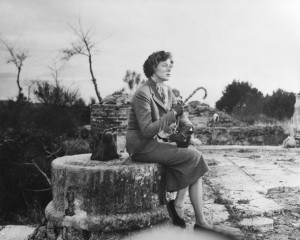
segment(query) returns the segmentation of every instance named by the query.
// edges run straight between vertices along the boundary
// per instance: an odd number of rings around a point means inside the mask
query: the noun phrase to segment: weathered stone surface
[[[224,221],[228,220],[229,216],[229,214],[225,206],[220,204],[217,204],[209,203],[204,205],[204,213],[206,213],[206,217],[209,222],[216,223],[224,222]]]
[[[142,231],[135,233],[128,237],[123,240],[146,240],[161,239],[170,240],[168,239],[177,240],[197,240],[201,239],[206,240],[230,240],[234,238],[226,237],[223,235],[205,231],[193,231],[193,227],[187,228],[188,229],[183,229],[173,226],[167,225],[162,226],[158,226],[151,229],[146,229]],[[240,230],[224,226],[218,227],[219,233],[224,233],[234,235],[234,233],[240,235]]]
[[[213,127],[201,127],[195,128],[195,136],[201,140],[204,145],[259,145],[273,145],[277,146],[282,144],[283,141],[288,135],[282,127],[278,126],[266,126],[234,127],[223,127],[215,126]]]
[[[0,231],[0,240],[25,240],[27,239],[29,235],[33,233],[35,229],[34,227],[25,226],[11,225],[6,225],[5,228]]]
[[[103,131],[103,130],[115,127],[120,131],[125,132],[128,122],[129,106],[128,102],[124,103],[122,102],[119,104],[94,104],[91,108],[91,128],[90,147],[92,150],[94,149],[98,133],[104,132]]]
[[[227,236],[230,236],[234,237],[235,240],[239,239],[244,240],[244,237],[242,232],[239,228],[226,225],[227,224],[219,224],[214,226],[215,231],[216,231],[223,234]],[[233,239],[230,237],[229,237],[229,239]]]
[[[224,199],[224,204],[230,203],[233,214],[240,212],[233,207],[242,206],[254,205],[256,197],[264,198],[267,200],[272,200],[280,206],[284,210],[279,214],[268,216],[274,220],[274,230],[265,232],[257,233],[250,229],[242,240],[257,239],[300,239],[299,219],[300,199],[300,192],[294,191],[296,188],[282,186],[277,188],[269,189],[262,187],[265,191],[257,192],[253,191],[256,185],[268,186],[265,182],[264,174],[266,177],[266,181],[269,182],[268,177],[273,168],[269,168],[267,165],[279,167],[288,170],[292,173],[296,174],[300,173],[300,149],[286,149],[279,147],[262,146],[258,147],[250,146],[202,146],[200,149],[203,154],[204,158],[211,162],[210,167],[220,170],[222,178],[227,179],[225,173],[231,165],[236,171],[228,171],[227,174],[232,176],[231,181],[224,181],[224,186],[222,181],[215,181],[218,177],[218,172],[212,169],[213,175],[205,177],[203,182],[204,202],[204,213],[210,223],[215,224],[221,224],[222,228],[228,224],[229,226],[236,226],[231,218],[222,222],[218,223],[219,217],[215,218],[214,216],[219,211],[213,212],[215,197],[221,195]],[[188,229],[184,231],[180,229],[174,234],[170,233],[174,228],[169,220],[167,224],[161,224],[150,227],[150,231],[147,235],[152,240],[156,233],[159,239],[163,235],[158,231],[160,227],[165,227],[164,236],[178,237],[183,240],[183,232],[187,232],[189,238],[192,234],[192,228],[195,220],[191,204],[187,197],[185,208],[185,219],[188,225]],[[107,240],[124,239],[124,236],[118,232],[108,233],[82,231],[86,237],[90,235],[90,240]],[[280,181],[287,180],[288,174],[281,176],[280,173],[277,177],[273,176],[274,182],[280,185]],[[242,183],[250,185],[247,187],[243,187],[238,183],[244,175],[249,177],[250,181],[245,181]],[[65,230],[57,228],[57,239],[62,240],[62,234],[67,232],[65,226]],[[145,230],[130,232],[139,239],[139,234],[149,230]],[[266,205],[259,205],[262,209],[271,203],[266,201]],[[297,182],[298,176],[295,180],[295,175],[292,174],[289,176]],[[251,171],[256,169],[258,173],[254,175]],[[236,185],[240,190],[234,191]],[[198,235],[198,239],[204,236]],[[69,230],[69,237],[72,230]],[[174,194],[170,194],[172,199]],[[71,233],[77,233],[75,230]]]
[[[298,147],[297,144],[298,146],[297,142],[298,143],[294,137],[290,136],[289,136],[283,141],[282,145],[283,143],[283,147],[288,148],[293,148]]]
[[[269,231],[274,229],[273,228],[274,220],[270,218],[261,217],[258,217],[254,218],[244,219],[238,224],[242,227],[251,228],[258,231],[263,232]]]
[[[122,214],[116,214],[94,215],[87,215],[86,212],[77,210],[73,216],[65,216],[59,212],[54,209],[52,202],[48,204],[48,205],[45,211],[46,217],[49,221],[53,222],[56,226],[63,227],[68,227],[74,229],[81,230],[85,230],[91,232],[110,232],[126,230],[132,230],[151,226],[151,225],[163,222],[169,218],[166,212],[166,206],[159,206],[154,210],[134,213]]]
[[[66,156],[54,160],[52,164],[53,200],[46,208],[46,218],[58,227],[71,227],[75,229],[93,231],[110,231],[136,229],[155,224],[168,219],[168,215],[165,206],[162,206],[160,197],[161,177],[159,168],[157,164],[139,164],[135,163],[123,165],[123,162],[129,157],[125,153],[120,159],[106,162],[90,161],[90,154],[83,154],[81,155]]]
[[[52,166],[53,192],[53,207],[59,211],[71,211],[66,215],[73,215],[75,209],[80,209],[88,214],[115,214],[130,213],[151,210],[156,208],[160,204],[159,199],[159,190],[160,176],[158,167],[154,164],[141,164],[121,165],[126,157],[116,160],[105,162],[93,161],[89,160],[91,154],[81,154],[83,155],[67,156],[59,158],[53,161]]]
[[[237,166],[241,168],[245,173],[253,178],[257,182],[269,191],[298,191],[300,188],[300,181],[294,181],[300,177],[300,173],[290,171],[289,169],[280,164],[274,164],[274,160],[272,157],[273,154],[270,154],[268,150],[267,152],[258,152],[255,154],[259,157],[249,159],[247,158],[233,157],[229,159]],[[282,161],[291,157],[280,156]],[[282,149],[279,153],[283,154],[286,152]],[[300,155],[297,160],[300,162]],[[294,159],[296,165],[296,156]],[[279,157],[277,154],[277,159]]]
[[[209,127],[227,127],[240,126],[244,125],[244,124],[238,121],[232,119],[231,116],[222,111],[220,111],[205,104],[202,104],[198,101],[192,101],[188,103],[188,107],[189,117],[193,124],[196,128]],[[219,121],[217,122],[214,121],[214,114],[217,113],[219,117]]]
[[[246,204],[239,204],[235,203],[234,205],[234,209],[237,210],[242,217],[249,217],[266,215],[267,216],[271,216],[275,215],[280,214],[283,209],[283,207],[276,203],[274,200],[265,198],[265,197],[259,194],[256,194],[256,198],[252,200],[248,201],[250,202]]]
[[[265,196],[269,193],[276,191],[288,192],[291,191],[297,192],[299,190],[300,182],[296,180],[300,178],[299,170],[300,156],[300,151],[295,149],[285,149],[281,147],[273,147],[269,146],[255,147],[247,146],[243,147],[217,146],[202,146],[201,149],[205,158],[212,159],[216,162],[216,165],[211,165],[211,170],[206,178],[211,187],[215,189],[220,197],[236,211],[240,216],[244,217],[259,216],[264,215],[270,216],[280,214],[284,206]],[[288,160],[292,157],[292,161]]]

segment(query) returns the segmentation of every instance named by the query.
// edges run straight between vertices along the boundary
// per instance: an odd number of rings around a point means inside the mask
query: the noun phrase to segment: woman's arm
[[[176,121],[176,119],[173,111],[170,111],[162,116],[158,121],[152,122],[150,99],[145,92],[141,91],[139,91],[135,96],[134,103],[134,107],[139,126],[143,137],[150,139],[152,138],[163,129],[167,126],[169,126],[171,123]]]

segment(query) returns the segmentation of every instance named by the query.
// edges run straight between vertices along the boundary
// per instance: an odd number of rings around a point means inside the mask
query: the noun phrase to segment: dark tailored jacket
[[[158,92],[155,87],[155,83],[149,78],[142,86],[137,89],[132,98],[131,103],[131,110],[130,108],[128,123],[126,137],[126,148],[128,153],[131,154],[151,152],[155,149],[157,142],[156,135],[162,130],[169,126],[171,123],[176,121],[176,119],[173,111],[170,111],[172,105],[176,103],[171,87],[168,86],[168,105],[165,107]]]

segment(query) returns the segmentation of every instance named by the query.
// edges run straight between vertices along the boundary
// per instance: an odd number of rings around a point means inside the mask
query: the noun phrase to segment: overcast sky
[[[247,0],[139,0],[42,0],[0,0],[0,37],[10,43],[14,43],[16,48],[28,49],[30,57],[24,63],[21,75],[21,82],[26,96],[30,80],[52,79],[47,66],[52,64],[62,48],[68,47],[74,38],[69,25],[77,26],[80,17],[84,30],[92,27],[92,36],[97,41],[106,38],[98,44],[98,53],[94,57],[94,68],[100,92],[103,97],[123,87],[123,78],[127,69],[143,74],[142,66],[146,58],[154,51],[163,50],[172,52],[175,64],[169,85],[178,89],[185,99],[196,87],[203,86],[208,90],[208,96],[205,102],[213,106],[220,97],[226,85],[232,83],[233,79],[247,81],[265,94],[270,94],[279,88],[296,93],[300,92],[300,1],[294,0]],[[77,56],[72,59],[61,74],[61,81],[65,86],[79,89],[82,97],[87,100],[96,96],[90,78],[87,59],[82,56]],[[5,63],[9,55],[2,44],[0,50],[0,99],[8,99],[18,94],[15,65]],[[201,100],[202,94],[198,92],[193,99]]]

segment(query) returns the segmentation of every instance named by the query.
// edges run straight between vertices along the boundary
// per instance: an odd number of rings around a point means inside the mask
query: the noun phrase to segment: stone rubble
[[[26,240],[28,236],[34,232],[35,228],[30,226],[14,225],[6,225],[0,232],[0,240]]]
[[[200,150],[210,166],[210,171],[204,178],[203,184],[204,198],[204,213],[208,221],[221,231],[229,233],[233,235],[238,239],[248,240],[249,239],[266,239],[271,240],[300,239],[300,149],[287,149],[280,146],[276,147],[259,146],[261,147],[247,146],[201,146]],[[115,235],[106,239],[138,239],[139,234],[147,233],[150,229],[152,234],[160,235],[159,229],[169,236],[180,235],[182,230],[174,230],[170,220],[166,224],[158,225],[118,238]],[[23,239],[30,234],[23,230],[19,231],[19,226],[11,227],[7,226],[0,231],[0,240],[6,240]],[[188,223],[187,234],[193,239],[192,235],[193,230],[194,218],[193,210],[189,198],[187,198],[185,208],[185,219]],[[19,232],[19,238],[14,238],[12,234]],[[33,232],[34,228],[22,226],[28,230]],[[11,235],[8,238],[9,230]]]
[[[255,217],[253,218],[247,218],[242,220],[239,224],[242,227],[251,228],[260,232],[266,232],[274,229],[273,227],[274,221],[273,219],[264,217]]]

